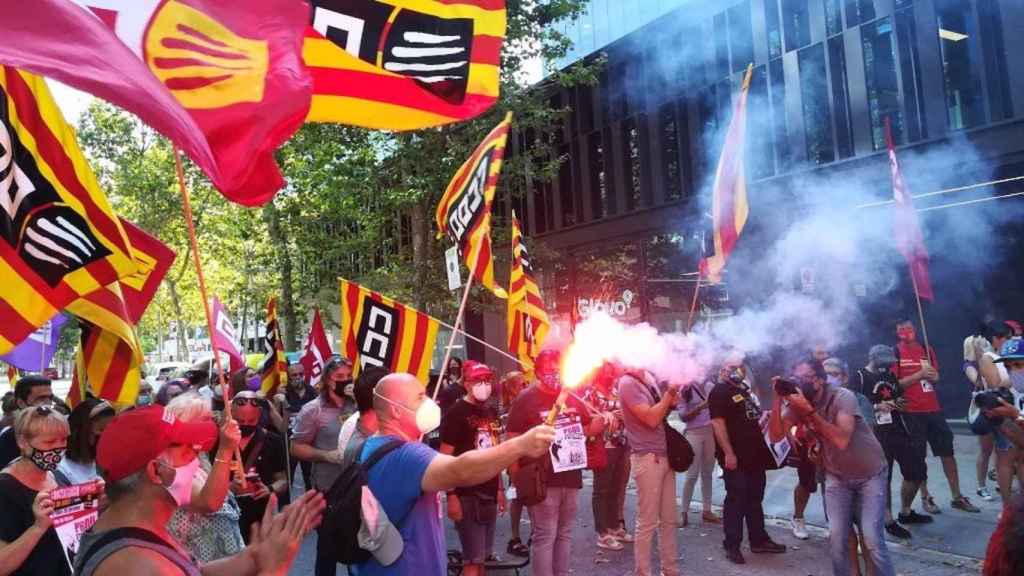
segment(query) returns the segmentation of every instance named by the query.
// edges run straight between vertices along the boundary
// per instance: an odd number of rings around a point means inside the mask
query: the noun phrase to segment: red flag
[[[150,235],[127,220],[121,219],[122,225],[131,244],[133,259],[138,266],[137,272],[120,280],[123,295],[130,321],[134,324],[138,323],[155,294],[160,284],[175,260],[176,255],[171,249],[154,237]]]
[[[222,304],[217,297],[212,297],[212,310],[214,322],[214,332],[211,336],[211,348],[215,351],[222,351],[228,354],[230,358],[230,369],[234,371],[244,366],[244,361],[233,324]]]
[[[712,256],[702,259],[700,263],[701,276],[714,283],[721,281],[721,274],[748,218],[749,210],[746,185],[744,152],[745,148],[746,116],[746,101],[752,73],[752,65],[747,69],[735,107],[733,116],[727,132],[716,171],[713,188],[713,206],[712,213],[714,229],[714,252]]]
[[[898,164],[892,139],[889,118],[885,119],[886,139],[892,176],[895,205],[894,222],[894,236],[897,247],[906,259],[917,296],[930,302],[934,300],[928,266],[929,258],[912,199],[907,189]]]
[[[309,4],[295,0],[249,0],[243,4],[210,0],[35,0],[0,3],[0,62],[48,76],[109,101],[133,113],[184,150],[227,198],[244,205],[258,205],[267,202],[284,183],[272,153],[301,126],[310,106],[312,83],[302,62],[301,47],[309,16]]]
[[[319,311],[318,309],[314,315],[312,325],[306,341],[304,353],[299,363],[304,367],[306,381],[315,386],[321,377],[323,368],[333,353],[324,329]]]

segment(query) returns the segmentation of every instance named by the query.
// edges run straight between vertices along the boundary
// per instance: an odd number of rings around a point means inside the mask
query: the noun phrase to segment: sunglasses
[[[240,407],[242,406],[249,405],[256,407],[262,407],[264,400],[260,398],[237,397],[232,400],[232,405]]]

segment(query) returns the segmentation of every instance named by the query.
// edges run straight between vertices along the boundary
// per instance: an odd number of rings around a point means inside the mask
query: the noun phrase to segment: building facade
[[[515,209],[524,223],[526,239],[556,257],[540,259],[542,285],[549,310],[563,329],[597,309],[628,322],[646,321],[663,330],[684,330],[694,301],[695,272],[709,238],[708,200],[720,144],[744,70],[752,64],[746,160],[751,215],[738,252],[756,253],[784,232],[787,216],[777,208],[782,201],[797,215],[807,203],[825,201],[848,207],[848,216],[870,224],[885,220],[829,184],[855,182],[879,201],[892,196],[885,135],[888,122],[912,193],[943,192],[917,201],[927,241],[961,218],[984,220],[1019,208],[1024,182],[1004,181],[1024,174],[1024,59],[1011,56],[1024,52],[1024,3],[1017,0],[742,0],[738,1],[592,0],[587,15],[562,30],[577,44],[562,66],[601,56],[608,58],[597,85],[550,91],[551,104],[572,110],[554,138],[563,161],[556,179],[536,183],[500,210]],[[969,395],[959,376],[962,341],[986,315],[1024,316],[1012,295],[1021,287],[1022,251],[1014,248],[1022,230],[1010,220],[990,232],[1006,239],[997,279],[950,263],[941,250],[971,250],[971,246],[930,245],[936,298],[926,311],[933,344],[949,374],[940,393],[950,415],[963,415]],[[904,269],[892,271],[893,287],[858,286],[871,322],[843,350],[853,366],[866,362],[867,344],[893,341],[892,319],[917,313]],[[731,269],[724,285],[700,290],[701,320],[742,305],[742,272]],[[504,321],[486,314],[469,326],[492,342],[504,341]],[[937,166],[926,159],[960,146],[971,150]],[[517,134],[509,153],[531,146],[531,134]],[[813,269],[793,282],[814,286]],[[811,178],[826,184],[810,192],[805,183]]]

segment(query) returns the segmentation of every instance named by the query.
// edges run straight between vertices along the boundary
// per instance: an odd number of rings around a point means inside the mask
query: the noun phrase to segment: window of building
[[[873,20],[876,17],[873,0],[845,0],[846,10],[847,26],[850,27]]]
[[[824,45],[820,43],[799,51],[798,57],[807,159],[811,164],[822,164],[834,161],[835,157],[833,145],[832,123],[829,103]]]
[[[765,12],[765,21],[768,46],[769,59],[774,59],[780,57],[782,53],[782,45],[781,41],[782,37],[779,21],[779,7],[778,0],[764,0]]]
[[[810,44],[810,22],[808,0],[782,0],[782,11],[784,27],[786,51],[790,51],[802,48]]]
[[[590,86],[580,84],[574,88],[577,96],[576,100],[579,131],[582,133],[590,132],[594,127],[593,91]]]
[[[729,36],[726,13],[722,12],[714,16],[713,21],[713,37],[715,57],[715,64],[713,78],[716,80],[728,75],[730,73],[728,48]]]
[[[665,197],[667,201],[682,199],[682,188],[680,162],[679,131],[675,113],[675,107],[673,103],[668,103],[659,109],[659,125],[660,147],[662,151],[662,174],[665,187]]]
[[[608,13],[608,6],[609,2],[616,2],[619,0],[590,0],[588,12],[593,15],[594,33],[594,37],[596,46],[603,46],[611,42],[612,38]]]
[[[999,2],[994,1],[978,2],[979,29],[984,57],[991,115],[993,122],[1013,117],[1013,109],[1010,94],[1009,77],[1007,67],[1007,57],[1003,34],[1003,25]]]
[[[924,108],[924,93],[921,86],[921,79],[917,37],[917,26],[912,9],[905,9],[896,12],[895,18],[897,37],[899,44],[900,67],[904,97],[904,111],[906,116],[905,127],[908,141],[917,141],[927,136],[927,131]]]
[[[892,137],[895,144],[904,143],[903,128],[903,117],[900,107],[900,97],[896,61],[896,55],[892,32],[892,21],[888,18],[863,26],[861,31],[864,56],[868,105],[872,128],[872,137],[874,149],[879,150],[886,148],[885,127],[887,118],[891,123]]]
[[[603,137],[601,131],[597,131],[589,135],[588,144],[589,148],[588,153],[593,212],[594,219],[602,219],[610,214],[609,205],[610,198],[609,181],[607,170]]]
[[[788,128],[786,120],[785,95],[785,83],[782,60],[778,59],[769,62],[769,76],[770,98],[771,103],[772,135],[774,145],[777,174],[787,171],[790,165],[791,155],[788,139]]]
[[[841,33],[843,29],[840,0],[823,0],[825,17],[826,31],[826,36],[833,36]]]
[[[732,71],[736,72],[744,69],[754,60],[751,21],[751,8],[749,0],[736,4],[728,10],[728,19],[729,23],[728,40],[730,45],[732,62]]]
[[[770,176],[774,173],[773,146],[770,131],[762,129],[748,129],[746,143],[747,152],[745,156],[748,173],[752,179],[758,179]],[[767,86],[766,66],[758,66],[753,69],[747,100],[748,118],[758,119],[771,117],[770,103]]]
[[[629,87],[627,83],[627,63],[623,62],[619,62],[610,67],[609,84],[607,88],[610,93],[609,97],[611,108],[611,113],[606,124],[627,117],[629,113],[629,106],[628,97]]]
[[[561,220],[561,227],[567,227],[576,224],[575,199],[575,191],[573,175],[573,166],[575,162],[575,158],[570,154],[571,150],[568,145],[561,145],[558,151],[560,162],[558,172],[558,191],[560,200]]]
[[[631,55],[625,69],[624,79],[626,83],[621,87],[625,108],[623,118],[642,113],[646,106],[647,91],[645,77],[645,66],[641,53]]]
[[[643,317],[643,309],[641,296],[643,289],[640,265],[640,248],[636,242],[617,242],[603,249],[573,254],[576,263],[575,296],[578,319],[585,319],[595,312],[602,311],[619,321],[633,323],[641,321]]]
[[[574,223],[580,223],[584,222],[584,203],[582,199],[582,173],[581,150],[585,144],[585,141],[575,140],[571,142],[570,150],[571,152],[571,159],[572,195],[574,199],[573,204],[575,215]]]
[[[645,243],[645,291],[647,310],[646,320],[657,329],[668,332],[680,332],[686,329],[696,276],[691,274],[697,269],[698,259],[693,256],[695,245],[681,233],[667,233],[650,236]]]
[[[848,82],[843,38],[838,36],[828,39],[829,63],[832,92],[833,112],[835,119],[836,145],[836,154],[838,158],[846,158],[852,156],[853,152],[852,136],[849,111]]]
[[[549,178],[540,182],[539,188],[541,195],[540,201],[544,204],[544,214],[543,218],[544,224],[544,231],[551,231],[555,230],[554,223],[555,218],[554,201],[554,196],[553,183]],[[538,231],[540,233],[544,232]]]
[[[954,130],[967,128],[983,122],[982,94],[979,73],[979,63],[972,61],[971,49],[978,37],[970,15],[972,5],[966,0],[936,0],[935,4],[941,57],[942,61],[945,87],[947,116],[950,128]]]
[[[642,168],[640,134],[639,126],[635,119],[628,119],[622,126],[624,141],[623,151],[625,155],[624,164],[627,172],[625,200],[625,208],[627,212],[632,211],[640,207],[642,203]]]
[[[673,52],[661,52],[667,48],[666,44],[659,42],[649,47],[645,53],[644,60],[647,82],[642,89],[646,91],[648,99],[654,103],[663,101],[671,96],[673,88],[675,70],[670,66],[675,58],[666,57],[662,59],[661,54],[669,54]]]

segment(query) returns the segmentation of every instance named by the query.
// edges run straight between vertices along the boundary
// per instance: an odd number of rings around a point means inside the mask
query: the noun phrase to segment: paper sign
[[[74,559],[78,551],[81,535],[92,527],[98,519],[99,511],[99,502],[103,489],[103,484],[99,482],[90,482],[56,489],[51,492],[51,498],[54,503],[54,510],[50,515],[53,522],[53,526],[64,550],[69,566],[73,567]]]
[[[766,444],[771,451],[777,466],[782,467],[791,450],[791,445],[788,438],[784,436],[778,443],[772,443],[766,429],[764,436]]]
[[[564,413],[559,415],[555,425],[555,438],[549,450],[553,469],[557,473],[583,469],[587,467],[586,439],[581,421],[577,414],[568,414]]]
[[[445,251],[445,258],[449,290],[458,290],[462,285],[461,274],[459,264],[459,252],[457,246],[453,246]]]

